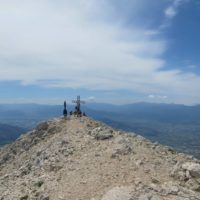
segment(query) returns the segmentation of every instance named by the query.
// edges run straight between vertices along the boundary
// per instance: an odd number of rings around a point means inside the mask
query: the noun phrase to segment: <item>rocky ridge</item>
[[[0,200],[26,200],[30,199],[35,200],[200,200],[200,161],[190,156],[184,154],[178,153],[171,148],[154,143],[134,133],[126,133],[112,128],[86,117],[80,118],[72,117],[66,120],[58,118],[44,122],[39,125],[33,130],[26,134],[21,136],[15,143],[8,145],[0,149]]]

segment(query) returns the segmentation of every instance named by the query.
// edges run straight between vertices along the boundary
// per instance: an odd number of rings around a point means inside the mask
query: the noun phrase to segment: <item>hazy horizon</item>
[[[170,102],[172,103],[155,102],[140,101],[136,102],[124,103],[119,104],[115,103],[101,102],[92,101],[88,101],[84,99],[81,99],[85,101],[85,104],[81,106],[86,106],[87,108],[87,104],[89,105],[93,104],[97,104],[101,105],[105,104],[105,105],[122,106],[138,104],[155,104],[160,105],[173,105],[186,106],[190,107],[195,106],[199,106],[200,104],[181,104]],[[66,101],[67,105],[74,106],[75,104],[71,102],[66,100],[67,99],[63,99],[63,101],[56,103],[48,103],[26,102],[22,102],[18,103],[12,102],[8,103],[4,102],[0,103],[0,105],[33,105],[50,106],[63,106],[64,101]]]

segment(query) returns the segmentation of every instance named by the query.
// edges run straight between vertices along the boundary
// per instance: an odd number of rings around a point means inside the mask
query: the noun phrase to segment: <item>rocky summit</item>
[[[0,149],[0,200],[103,200],[200,200],[200,161],[190,156],[183,154],[177,152],[171,148],[154,143],[140,136],[133,133],[126,133],[112,128],[102,123],[93,120],[87,117],[77,118],[72,116],[68,119],[57,118],[40,124],[33,130],[23,135],[15,142]]]

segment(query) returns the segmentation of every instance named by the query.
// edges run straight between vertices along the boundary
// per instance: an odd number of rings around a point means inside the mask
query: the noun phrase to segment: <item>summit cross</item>
[[[81,115],[81,108],[80,110],[81,104],[85,104],[85,101],[82,101],[80,98],[80,96],[77,96],[77,100],[74,100],[71,102],[76,104],[75,111],[76,109],[76,113],[77,115]]]

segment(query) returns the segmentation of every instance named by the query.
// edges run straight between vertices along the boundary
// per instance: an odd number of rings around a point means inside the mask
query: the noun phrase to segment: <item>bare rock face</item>
[[[110,129],[107,129],[103,127],[98,127],[94,129],[93,129],[91,133],[94,137],[96,140],[104,140],[112,138],[113,136],[112,132],[114,132]]]
[[[181,184],[186,186],[186,187],[191,189],[195,191],[200,191],[200,165],[196,160],[192,162],[177,163],[174,167],[172,171],[171,176],[180,181]]]
[[[182,165],[182,170],[183,168],[186,172],[187,174],[188,172],[188,176],[190,176],[198,179],[199,177],[200,179],[200,164],[198,163],[191,162],[187,162]]]
[[[200,200],[200,161],[189,156],[178,153],[171,148],[154,143],[134,133],[127,133],[119,131],[86,117],[79,118],[73,117],[67,120],[59,118],[40,123],[34,130],[22,136],[15,142],[0,149],[0,200],[77,200]]]
[[[123,136],[119,135],[121,136],[116,137],[115,142],[113,146],[113,149],[111,157],[114,158],[119,157],[121,155],[127,155],[134,152],[133,151],[134,146],[133,145],[127,138],[123,138]]]

